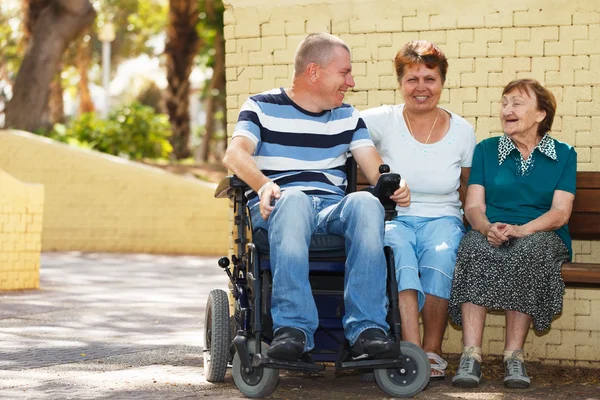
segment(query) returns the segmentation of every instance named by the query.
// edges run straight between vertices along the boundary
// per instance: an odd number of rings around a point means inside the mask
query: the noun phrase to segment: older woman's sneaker
[[[471,355],[471,351],[462,355],[458,369],[455,375],[452,379],[452,385],[467,388],[473,388],[478,386],[482,375],[480,362]]]
[[[518,356],[524,351],[520,350],[515,350],[511,356],[505,362],[505,371],[504,384],[507,388],[520,389],[529,388],[531,381],[526,372],[525,366],[523,362]]]

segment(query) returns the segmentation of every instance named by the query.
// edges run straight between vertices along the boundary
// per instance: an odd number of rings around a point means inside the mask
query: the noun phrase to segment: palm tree
[[[205,0],[205,8],[207,16],[206,21],[207,26],[214,30],[214,37],[213,41],[214,55],[212,58],[212,65],[213,75],[206,91],[206,116],[205,133],[203,137],[202,143],[197,153],[197,161],[204,162],[209,161],[209,150],[212,139],[219,123],[224,132],[226,129],[226,101],[225,54],[223,26],[223,16],[224,8],[221,0]],[[217,111],[222,111],[223,116],[221,121],[216,120]],[[225,136],[224,141],[228,141]]]
[[[82,36],[78,39],[78,43],[75,58],[75,64],[80,77],[79,84],[79,113],[81,114],[95,111],[94,103],[91,98],[89,86],[88,70],[92,60],[91,39],[89,35],[89,29],[86,29]]]
[[[171,142],[175,158],[181,159],[191,156],[189,141],[191,133],[190,126],[189,103],[190,84],[189,78],[200,44],[199,36],[196,31],[196,26],[199,21],[197,0],[169,0],[169,11],[167,31],[167,40],[165,48],[168,86],[166,94],[166,106],[172,128]]]

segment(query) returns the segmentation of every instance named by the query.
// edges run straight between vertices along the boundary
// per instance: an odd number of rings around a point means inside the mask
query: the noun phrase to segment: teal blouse
[[[520,153],[506,135],[483,140],[475,148],[469,181],[469,185],[474,184],[482,185],[485,189],[486,216],[491,223],[500,222],[517,225],[523,225],[541,216],[550,209],[555,190],[561,190],[575,194],[577,155],[575,150],[572,146],[554,139],[546,134],[527,160],[523,160]],[[555,231],[563,241],[572,255],[571,242],[567,224]]]

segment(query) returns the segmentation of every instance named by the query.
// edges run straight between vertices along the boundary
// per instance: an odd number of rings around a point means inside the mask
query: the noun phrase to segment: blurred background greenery
[[[209,164],[212,168],[219,164],[226,147],[225,79],[223,27],[223,4],[221,0],[1,0],[0,5],[0,127],[26,130],[69,144],[149,163]],[[108,73],[106,82],[102,76]]]

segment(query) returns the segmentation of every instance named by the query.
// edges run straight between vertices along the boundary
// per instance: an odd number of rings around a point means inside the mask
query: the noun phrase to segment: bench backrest
[[[576,195],[572,214],[569,223],[570,232],[573,239],[588,240],[600,239],[600,172],[595,172],[581,171],[577,173]]]
[[[600,172],[577,171],[576,195],[573,209],[569,225],[571,235],[573,239],[586,240],[600,239]],[[369,185],[368,181],[360,169],[358,167],[357,180],[357,188],[359,190]]]

